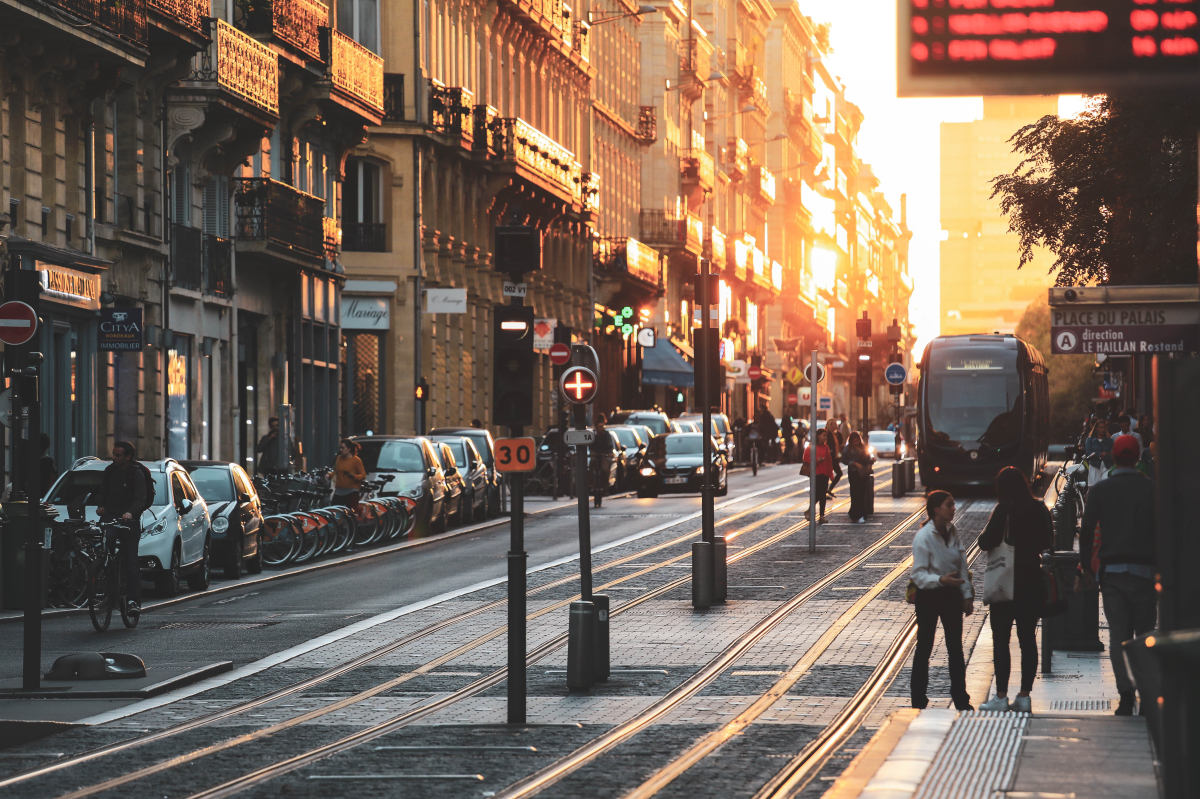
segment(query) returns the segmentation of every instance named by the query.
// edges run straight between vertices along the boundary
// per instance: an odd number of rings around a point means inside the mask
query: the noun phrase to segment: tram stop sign
[[[9,301],[0,305],[0,340],[6,344],[17,346],[25,344],[32,339],[37,329],[37,317],[33,308],[25,303],[17,301]]]
[[[817,365],[817,376],[815,382],[812,378],[811,372],[813,368],[811,364],[805,367],[804,372],[804,376],[808,381],[811,384],[822,382],[825,378],[825,367],[819,363]]]
[[[902,364],[896,363],[892,363],[887,366],[884,372],[885,379],[889,384],[894,386],[903,385],[907,377],[907,370]]]
[[[594,372],[584,367],[574,366],[564,371],[560,381],[560,388],[564,397],[572,404],[591,404],[598,390],[598,380]]]
[[[567,364],[571,358],[571,350],[568,344],[560,342],[553,344],[549,351],[549,356],[552,364],[556,366],[561,366]]]

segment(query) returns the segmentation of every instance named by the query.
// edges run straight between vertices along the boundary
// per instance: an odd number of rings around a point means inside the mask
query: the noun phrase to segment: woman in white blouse
[[[927,498],[927,513],[930,520],[918,531],[913,543],[913,564],[911,576],[917,590],[915,603],[918,631],[911,673],[911,698],[913,707],[923,709],[929,704],[927,695],[929,664],[939,619],[943,629],[949,664],[952,700],[958,710],[972,710],[965,683],[965,663],[962,644],[963,615],[973,613],[973,588],[969,580],[965,552],[958,538],[953,521],[956,510],[954,499],[948,491],[932,491]]]

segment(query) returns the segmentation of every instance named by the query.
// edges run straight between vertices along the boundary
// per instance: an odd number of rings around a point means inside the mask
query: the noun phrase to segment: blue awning
[[[656,347],[643,349],[642,378],[642,385],[659,385],[680,388],[692,388],[695,382],[692,365],[686,362],[679,349],[667,341],[660,339]]]

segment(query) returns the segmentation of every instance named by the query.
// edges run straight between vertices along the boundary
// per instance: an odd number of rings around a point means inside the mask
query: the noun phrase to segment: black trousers
[[[911,672],[911,699],[913,708],[925,708],[928,704],[929,661],[933,650],[938,622],[942,625],[948,657],[952,699],[956,708],[965,709],[971,703],[965,684],[965,662],[962,644],[963,614],[963,596],[960,588],[943,586],[936,589],[917,591],[915,607],[917,622],[917,640]]]
[[[831,459],[834,475],[828,486],[828,490],[831,492],[843,476],[843,471],[841,465],[836,457]]]
[[[819,505],[819,513],[822,518],[825,514],[826,503],[829,486],[829,477],[825,475],[819,474],[813,478],[815,489],[816,498]],[[811,521],[816,521],[816,518]]]
[[[989,610],[989,622],[993,636],[993,660],[997,695],[1007,695],[1011,666],[1009,643],[1014,620],[1017,628],[1017,636],[1021,654],[1021,692],[1031,692],[1036,676],[1039,656],[1036,635],[1037,623],[1040,615],[1037,606],[1026,606],[1014,601],[991,603]]]
[[[849,517],[856,521],[865,518],[867,505],[866,500],[866,494],[868,486],[868,479],[866,475],[856,476],[855,471],[850,469],[849,476],[851,502]]]
[[[120,520],[115,517],[106,516],[101,518],[102,521],[122,521],[122,526],[112,529],[108,534],[109,546],[115,538],[120,546],[123,566],[125,571],[126,593],[126,599],[140,602],[141,576],[138,558],[138,550],[140,538],[140,524],[138,519],[127,521]]]

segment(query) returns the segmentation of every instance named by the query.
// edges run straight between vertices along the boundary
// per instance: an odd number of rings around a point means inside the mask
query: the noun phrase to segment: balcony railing
[[[714,272],[724,271],[727,263],[727,237],[715,226],[711,226],[710,231],[710,236],[705,240],[701,256],[709,259]]]
[[[383,85],[384,89],[384,106],[383,121],[389,123],[401,122],[405,120],[405,75],[397,73],[385,73]]]
[[[149,0],[148,4],[150,11],[195,33],[206,35],[205,19],[210,15],[211,3],[207,0]]]
[[[329,24],[329,7],[318,0],[236,0],[235,26],[250,34],[271,36],[289,45],[301,53],[315,59],[321,59],[320,44],[320,27]]]
[[[209,294],[227,297],[232,296],[234,289],[232,282],[232,241],[210,234],[203,234],[203,243],[204,291]]]
[[[586,23],[581,21],[574,24],[571,40],[572,49],[585,61],[590,61],[590,26]]]
[[[770,103],[768,97],[767,87],[764,81],[758,77],[754,77],[751,82],[749,87],[752,103],[756,108],[756,112],[764,116],[770,116]]]
[[[754,244],[743,239],[735,239],[732,244],[733,252],[733,260],[735,278],[745,281],[750,268],[751,254]]]
[[[586,172],[581,174],[581,183],[582,201],[585,209],[594,213],[598,213],[600,209],[600,190],[601,178],[599,174],[595,172]]]
[[[348,252],[386,252],[386,231],[387,227],[385,223],[349,223],[344,225],[343,229],[342,250]]]
[[[751,61],[749,52],[745,46],[735,40],[730,40],[727,52],[729,60],[728,66],[731,72],[730,76],[738,85],[749,85],[754,76],[754,67]]]
[[[350,37],[338,31],[325,28],[330,43],[328,56],[329,74],[336,88],[354,97],[370,108],[382,114],[385,110],[384,89],[384,60]]]
[[[776,183],[774,175],[763,165],[756,166],[757,178],[756,182],[757,194],[757,199],[769,205],[773,205],[776,197]]]
[[[143,47],[148,44],[147,16],[146,0],[122,0],[122,2],[108,2],[104,0],[50,0],[51,4],[84,20],[93,23],[123,40]]]
[[[493,118],[489,126],[495,131],[491,142],[490,152],[501,159],[512,161],[543,178],[577,201],[582,203],[581,168],[571,152],[548,136],[520,118]],[[477,109],[476,120],[476,130],[478,130],[479,116]]]
[[[659,255],[653,248],[633,238],[601,238],[596,241],[595,252],[595,262],[603,269],[614,271],[622,271],[650,285],[657,286],[661,285],[661,273]]]
[[[199,291],[202,285],[203,273],[203,255],[202,234],[199,229],[177,223],[172,225],[171,237],[172,281],[175,286]]]
[[[656,247],[681,248],[699,255],[703,251],[703,223],[697,216],[689,215],[682,218],[664,211],[643,209],[640,214],[641,240]]]
[[[193,59],[193,71],[189,79],[195,81],[212,81],[230,93],[261,109],[277,115],[279,110],[278,93],[278,59],[274,51],[220,19],[214,19],[210,33],[213,43]]]
[[[342,236],[342,230],[336,219],[322,215],[322,224],[323,250],[325,258],[332,262],[337,259],[341,252]]]
[[[784,272],[783,265],[777,261],[773,261],[771,265],[771,284],[775,291],[782,291],[784,280]]]
[[[706,150],[693,148],[687,151],[687,156],[680,160],[683,181],[695,183],[704,191],[711,191],[715,185],[715,163],[713,157]]]
[[[636,133],[637,137],[645,142],[652,143],[657,140],[657,129],[656,106],[640,106],[638,122]]]
[[[264,178],[237,178],[235,194],[236,220],[236,235],[238,240],[269,242],[314,258],[322,258],[324,254],[324,201],[278,181]]]
[[[749,173],[749,155],[747,143],[739,137],[729,139],[728,152],[728,161],[727,166],[731,178],[740,180]]]
[[[436,80],[431,80],[429,94],[430,116],[430,125],[436,132],[446,135],[457,136],[470,141],[473,137],[473,127],[471,121],[471,115],[474,104],[474,94],[467,89],[458,87],[446,87]]]

